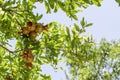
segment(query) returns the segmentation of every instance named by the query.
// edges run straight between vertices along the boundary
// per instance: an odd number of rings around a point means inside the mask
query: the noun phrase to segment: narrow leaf
[[[92,26],[94,24],[90,23],[85,26],[87,27]]]
[[[84,17],[83,17],[80,23],[82,26],[83,28],[85,25]]]

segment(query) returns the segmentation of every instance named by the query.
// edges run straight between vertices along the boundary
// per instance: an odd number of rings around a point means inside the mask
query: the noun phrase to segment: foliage
[[[72,74],[73,78],[70,79],[80,79],[84,80],[95,79],[116,79],[118,78],[120,74],[119,67],[120,61],[119,42],[113,41],[113,43],[109,43],[108,41],[104,40],[101,41],[100,44],[96,44],[91,35],[85,35],[86,29],[87,27],[92,26],[92,23],[87,23],[83,17],[79,23],[81,24],[75,24],[71,27],[63,25],[57,22],[53,22],[46,24],[42,23],[44,24],[38,22],[42,17],[45,14],[35,14],[32,10],[36,8],[35,3],[38,2],[44,5],[46,9],[46,13],[50,14],[51,12],[52,11],[57,12],[59,8],[60,9],[64,11],[68,17],[78,20],[78,17],[75,15],[79,12],[81,12],[82,8],[86,8],[90,5],[95,5],[99,7],[102,0],[0,0],[0,79],[2,80],[6,79],[7,80],[39,80],[37,79],[44,80],[51,80],[51,76],[46,76],[44,73],[43,75],[40,67],[45,64],[49,64],[54,67],[62,60],[66,60],[67,65],[70,66],[70,73]],[[15,44],[15,50],[13,51],[7,48],[11,46],[10,44],[9,46],[9,41],[15,39],[16,43]],[[109,67],[111,71],[107,70]],[[37,30],[41,30],[39,31],[37,33]],[[29,31],[27,32],[24,31]],[[105,69],[106,71],[103,70]]]
[[[71,18],[75,18],[73,19],[78,20],[77,15],[76,17],[76,13],[81,12],[81,9],[79,8],[86,8],[90,5],[94,5],[92,4],[99,6],[100,6],[100,2],[103,0],[47,0],[49,1],[44,1],[47,12],[48,13],[52,12],[51,11],[52,8],[54,11],[55,12],[57,12],[59,8],[63,10],[63,11],[67,13],[65,14]]]
[[[70,66],[70,73],[74,74],[73,75],[73,78],[71,79],[75,80],[73,79],[80,80],[107,80],[105,79],[110,80],[119,80],[120,70],[120,53],[119,48],[120,50],[119,46],[120,42],[115,41],[109,42],[104,39],[103,38],[100,42],[100,44],[92,45],[91,46],[88,42],[85,42],[83,46],[82,44],[80,48],[76,49],[78,52],[77,56],[73,57],[72,55],[72,57],[68,56],[70,58],[67,58],[68,63]],[[87,45],[85,44],[89,44],[90,45]],[[82,48],[82,50],[79,49]],[[84,51],[86,52],[83,52]]]

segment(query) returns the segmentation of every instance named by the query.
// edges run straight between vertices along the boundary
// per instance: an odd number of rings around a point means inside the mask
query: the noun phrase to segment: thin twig
[[[14,51],[12,51],[0,44],[0,47],[4,48],[6,50],[11,53],[14,53]]]

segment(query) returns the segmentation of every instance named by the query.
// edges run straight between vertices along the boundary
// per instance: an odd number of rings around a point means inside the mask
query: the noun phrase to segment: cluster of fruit
[[[27,21],[26,27],[22,28],[22,31],[17,33],[21,34],[19,35],[23,35],[35,37],[39,34],[44,30],[48,30],[48,25],[43,26],[41,23],[36,23],[36,24],[30,21],[28,23]]]
[[[34,57],[31,50],[28,48],[26,49],[22,52],[22,58],[25,63],[27,69],[28,67],[29,69],[32,68],[32,63],[34,59]],[[9,76],[7,76],[5,80],[11,80],[13,79]]]
[[[22,53],[22,57],[24,61],[26,64],[26,68],[31,68],[32,67],[32,63],[34,59],[34,57],[31,50],[29,48],[25,49]]]
[[[13,79],[9,76],[7,76],[5,80],[11,80]]]
[[[30,37],[30,38],[32,37],[35,43],[36,42],[36,40],[34,40],[36,36],[38,36],[38,34],[39,34],[45,30],[48,30],[48,25],[43,26],[41,23],[33,23],[33,22],[29,21],[26,23],[26,26],[22,28],[20,32],[18,32],[19,34],[23,36],[27,36],[27,38]],[[34,57],[31,50],[29,48],[26,48],[22,51],[22,58],[25,63],[26,66],[26,68],[31,68],[32,67],[32,63],[34,59]],[[27,39],[28,40],[28,39]]]

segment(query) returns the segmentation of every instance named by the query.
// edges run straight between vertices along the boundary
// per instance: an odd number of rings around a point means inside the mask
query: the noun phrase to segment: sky
[[[79,21],[75,21],[68,18],[64,12],[60,10],[56,13],[48,14],[46,14],[45,8],[41,5],[37,3],[35,4],[37,7],[37,9],[33,10],[35,13],[44,14],[42,19],[39,21],[44,23],[47,24],[51,22],[54,21],[60,22],[62,24],[69,25],[67,26],[73,25],[74,22],[79,24],[79,23],[83,16],[87,22],[93,23],[93,26],[92,26],[87,29],[87,33],[91,33],[94,39],[94,40],[98,41],[102,38],[106,38],[108,40],[116,40],[120,39],[120,20],[119,22],[120,18],[120,7],[118,7],[118,4],[114,1],[116,0],[105,0],[102,2],[102,6],[101,7],[91,6],[90,6],[86,9],[82,11],[84,12],[77,14],[77,15],[79,19]],[[55,70],[49,65],[43,65],[41,68],[43,73],[48,75],[51,74],[52,76],[52,80],[66,80],[64,73],[62,70],[57,71],[53,71]],[[64,68],[66,68],[64,63],[59,63],[59,66],[64,66]],[[13,43],[12,41],[11,43]]]

